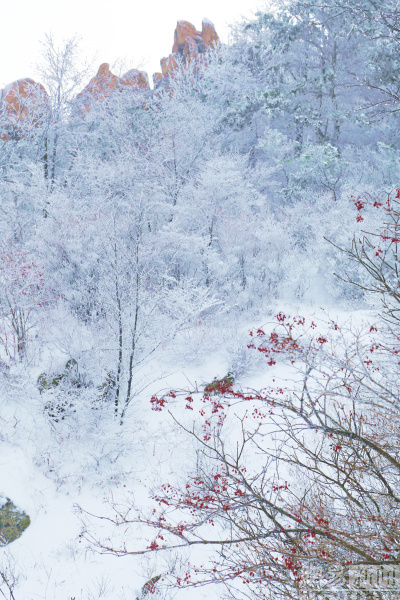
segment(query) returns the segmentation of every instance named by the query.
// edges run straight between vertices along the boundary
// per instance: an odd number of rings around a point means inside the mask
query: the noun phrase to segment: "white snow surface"
[[[118,557],[94,552],[78,537],[84,523],[96,523],[96,534],[102,535],[105,524],[80,511],[79,507],[92,515],[106,515],[110,499],[134,498],[134,506],[146,508],[152,488],[166,482],[177,481],[193,468],[194,452],[187,435],[165,413],[151,411],[150,397],[161,390],[191,388],[225,375],[236,361],[239,385],[260,388],[267,386],[273,377],[284,376],[284,366],[277,364],[273,369],[266,367],[260,356],[246,348],[249,330],[271,321],[272,315],[228,328],[202,328],[182,334],[168,350],[168,361],[151,365],[155,377],[168,373],[164,378],[154,381],[132,404],[122,427],[113,419],[111,406],[96,412],[85,406],[85,393],[75,407],[76,411],[58,423],[51,421],[44,409],[45,400],[36,387],[36,380],[44,365],[34,363],[27,367],[15,366],[1,384],[0,443],[0,494],[10,499],[30,516],[32,522],[19,539],[0,549],[0,570],[18,578],[15,594],[16,600],[135,600],[145,582],[167,568],[169,558],[158,553],[154,555]],[[152,597],[166,599],[174,597],[195,600],[219,598],[218,589],[207,588],[168,590]],[[125,535],[132,546],[143,550],[152,538],[137,527],[132,527]],[[322,310],[292,307],[286,314],[312,316],[316,313],[327,316]],[[189,418],[186,412],[176,402],[171,411],[181,419]],[[331,311],[329,317],[342,321],[350,315]],[[358,323],[367,318],[367,313],[361,311],[352,315]]]

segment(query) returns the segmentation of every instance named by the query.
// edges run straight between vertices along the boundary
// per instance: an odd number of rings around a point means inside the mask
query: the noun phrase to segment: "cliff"
[[[219,38],[215,30],[213,23],[207,19],[203,19],[202,26],[202,31],[198,31],[190,22],[184,20],[178,21],[174,34],[174,41],[171,54],[167,57],[160,59],[161,73],[154,73],[153,78],[155,88],[162,84],[164,80],[168,79],[173,73],[179,64],[190,64],[190,61],[197,58],[202,55],[210,49],[215,47],[219,40]]]

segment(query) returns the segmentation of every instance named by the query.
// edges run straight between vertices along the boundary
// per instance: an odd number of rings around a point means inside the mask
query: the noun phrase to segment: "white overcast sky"
[[[229,42],[229,24],[245,17],[250,17],[261,7],[265,6],[265,0],[144,0],[5,0],[2,10],[2,25],[0,37],[0,88],[14,80],[26,77],[37,78],[34,66],[40,59],[40,42],[46,33],[51,32],[57,40],[67,39],[76,34],[82,37],[81,47],[85,56],[90,59],[97,53],[96,66],[104,62],[112,64],[119,59],[124,60],[129,69],[139,67],[148,72],[150,81],[153,72],[160,70],[159,60],[172,51],[173,35],[177,20],[184,19],[191,22],[200,30],[202,18],[206,17],[213,22],[219,35],[223,42]]]

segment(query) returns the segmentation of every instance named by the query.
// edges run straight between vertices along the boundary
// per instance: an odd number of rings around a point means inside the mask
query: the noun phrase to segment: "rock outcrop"
[[[157,72],[153,74],[152,79],[153,77],[153,82],[154,88],[157,88],[161,83],[163,79],[163,77],[162,73],[158,72]]]
[[[25,78],[12,82],[0,91],[0,119],[1,139],[7,139],[10,137],[20,137],[26,133],[30,126],[35,126],[48,112],[50,103],[48,94],[42,85],[29,78]]]
[[[78,103],[81,103],[86,111],[90,110],[95,102],[102,101],[111,96],[114,91],[123,89],[125,87],[131,87],[135,90],[143,89],[145,90],[149,89],[148,77],[146,73],[135,69],[129,71],[121,77],[114,75],[110,70],[109,64],[103,63],[99,68],[97,73],[90,81],[83,91],[78,94],[77,99]]]
[[[213,23],[207,19],[203,19],[202,24],[202,37],[203,43],[206,48],[213,47],[219,42],[219,38],[215,30]]]
[[[26,136],[27,126],[38,124],[41,119],[48,113],[50,106],[50,99],[44,87],[31,79],[25,77],[6,86],[0,93],[0,139],[18,138]],[[189,65],[191,61],[201,58],[211,48],[215,47],[219,40],[213,24],[207,19],[203,19],[201,32],[197,30],[192,23],[184,20],[178,21],[175,31],[172,52],[168,57],[162,58],[160,62],[162,72],[153,74],[154,88],[167,87],[169,79],[180,65]],[[147,91],[150,89],[147,74],[136,69],[131,70],[121,77],[111,73],[109,64],[103,63],[99,68],[97,73],[88,84],[76,98],[78,110],[83,114],[90,111],[94,104],[109,98],[114,91],[129,87],[133,90]]]
[[[174,42],[171,54],[167,57],[161,59],[160,63],[162,72],[153,74],[154,87],[158,87],[166,83],[168,79],[178,67],[181,64],[190,64],[191,60],[195,59],[202,55],[208,50],[215,47],[219,40],[219,38],[215,30],[213,23],[207,19],[203,19],[202,26],[202,31],[198,31],[190,22],[182,20],[178,21],[174,36]]]

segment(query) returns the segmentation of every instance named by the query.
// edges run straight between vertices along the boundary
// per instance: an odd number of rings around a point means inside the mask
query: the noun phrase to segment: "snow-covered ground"
[[[151,364],[153,381],[131,405],[123,426],[114,420],[111,406],[104,406],[98,410],[91,409],[90,392],[83,392],[75,402],[74,411],[57,423],[50,419],[44,407],[46,395],[39,392],[35,381],[43,365],[33,363],[30,367],[15,366],[1,382],[0,491],[30,516],[32,522],[19,539],[1,549],[0,568],[10,582],[17,580],[14,592],[15,600],[135,600],[146,581],[159,574],[180,559],[176,556],[153,555],[120,557],[96,553],[79,535],[85,526],[98,537],[105,536],[108,524],[89,515],[108,515],[110,501],[132,502],[134,508],[146,508],[151,490],[163,482],[178,481],[195,465],[195,449],[191,447],[189,438],[166,413],[151,411],[150,397],[161,390],[188,388],[192,390],[225,374],[234,367],[238,385],[263,388],[275,377],[284,376],[284,366],[267,367],[261,356],[246,347],[249,329],[271,321],[272,313],[264,318],[234,326],[201,326],[175,339],[159,361]],[[149,542],[149,533],[134,526],[123,533],[131,548],[145,549]],[[209,588],[180,590],[177,597],[195,599],[218,597],[218,592]],[[286,311],[290,314],[301,314],[309,317],[326,315],[323,310],[303,307]],[[188,418],[177,401],[171,405],[173,414],[179,418]],[[331,311],[329,316],[342,322],[351,315]],[[366,316],[366,312],[353,313],[353,318],[360,323]],[[170,598],[175,596],[175,591],[163,590],[159,597]]]

